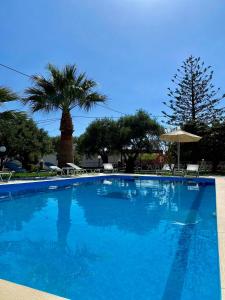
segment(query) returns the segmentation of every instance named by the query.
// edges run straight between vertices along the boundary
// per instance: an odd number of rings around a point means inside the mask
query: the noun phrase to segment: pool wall
[[[55,185],[59,187],[81,182],[88,182],[97,180],[101,180],[113,178],[131,179],[154,180],[166,181],[185,182],[192,182],[206,184],[211,184],[215,185],[215,178],[191,177],[182,177],[160,176],[138,175],[114,174],[108,174],[110,175],[104,174],[106,175],[85,176],[73,178],[62,178],[36,181],[18,182],[20,181],[15,182],[11,182],[0,185],[0,192],[13,192],[32,189],[46,188]]]

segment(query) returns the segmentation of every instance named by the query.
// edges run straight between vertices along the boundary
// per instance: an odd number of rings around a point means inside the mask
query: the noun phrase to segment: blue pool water
[[[170,181],[110,178],[82,183],[75,183],[60,187],[55,183],[50,187],[10,193],[4,192],[0,193],[0,278],[26,285],[72,299],[83,300],[179,300],[215,300],[220,299],[220,289],[215,199],[215,188],[213,184]]]

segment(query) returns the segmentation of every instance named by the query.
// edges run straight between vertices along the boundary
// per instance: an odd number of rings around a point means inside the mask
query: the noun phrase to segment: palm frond
[[[17,100],[19,98],[17,94],[11,91],[9,88],[5,87],[0,87],[0,103],[4,103],[5,102]]]
[[[29,104],[33,112],[44,110],[48,112],[52,110],[59,109],[66,111],[69,111],[76,107],[79,107],[88,110],[97,102],[103,102],[106,100],[106,96],[100,94],[95,91],[97,84],[96,82],[87,78],[85,73],[78,73],[76,65],[67,65],[61,70],[55,66],[50,63],[47,67],[49,74],[48,78],[41,76],[36,75],[32,76],[33,83],[33,87],[28,88],[25,92],[28,96],[21,101],[24,103]]]
[[[63,74],[64,78],[70,81],[70,80],[73,81],[74,81],[74,80],[76,77],[77,69],[76,65],[66,65],[63,70]]]
[[[79,105],[79,107],[84,109],[84,110],[88,111],[94,106],[98,103],[104,103],[106,101],[107,97],[96,92],[94,92],[87,95],[87,96],[80,100]]]

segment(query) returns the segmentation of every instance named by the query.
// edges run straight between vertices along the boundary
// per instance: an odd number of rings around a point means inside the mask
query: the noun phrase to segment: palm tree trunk
[[[108,154],[103,151],[102,153],[101,151],[101,156],[103,164],[104,163],[108,163]]]
[[[60,127],[61,135],[59,151],[58,156],[58,161],[59,167],[63,167],[66,166],[66,163],[70,163],[74,161],[73,148],[73,125],[71,115],[69,111],[63,111],[62,114]]]

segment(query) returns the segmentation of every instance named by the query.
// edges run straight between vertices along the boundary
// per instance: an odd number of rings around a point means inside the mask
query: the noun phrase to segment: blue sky
[[[99,83],[99,91],[108,96],[108,105],[117,110],[127,113],[134,113],[137,109],[142,108],[154,115],[160,115],[163,108],[162,101],[166,100],[167,89],[170,85],[170,79],[183,60],[189,55],[200,56],[208,65],[212,65],[215,72],[213,82],[225,92],[225,1],[213,0],[40,0],[36,1],[24,0],[2,0],[1,4],[0,17],[0,32],[1,36],[0,53],[0,63],[11,66],[28,74],[45,74],[48,61],[61,67],[67,63],[76,63],[80,71],[84,71]],[[22,95],[25,88],[32,84],[29,79],[0,67],[0,85],[7,85]],[[97,107],[87,114],[81,111],[72,111],[74,116],[121,116],[119,114],[103,108]],[[75,135],[81,134],[92,119],[74,118]],[[53,135],[58,135],[59,120],[49,123],[38,123]],[[36,120],[43,120],[60,117],[60,113],[48,114],[38,113],[32,116]],[[25,109],[21,105],[15,102],[3,108]]]

